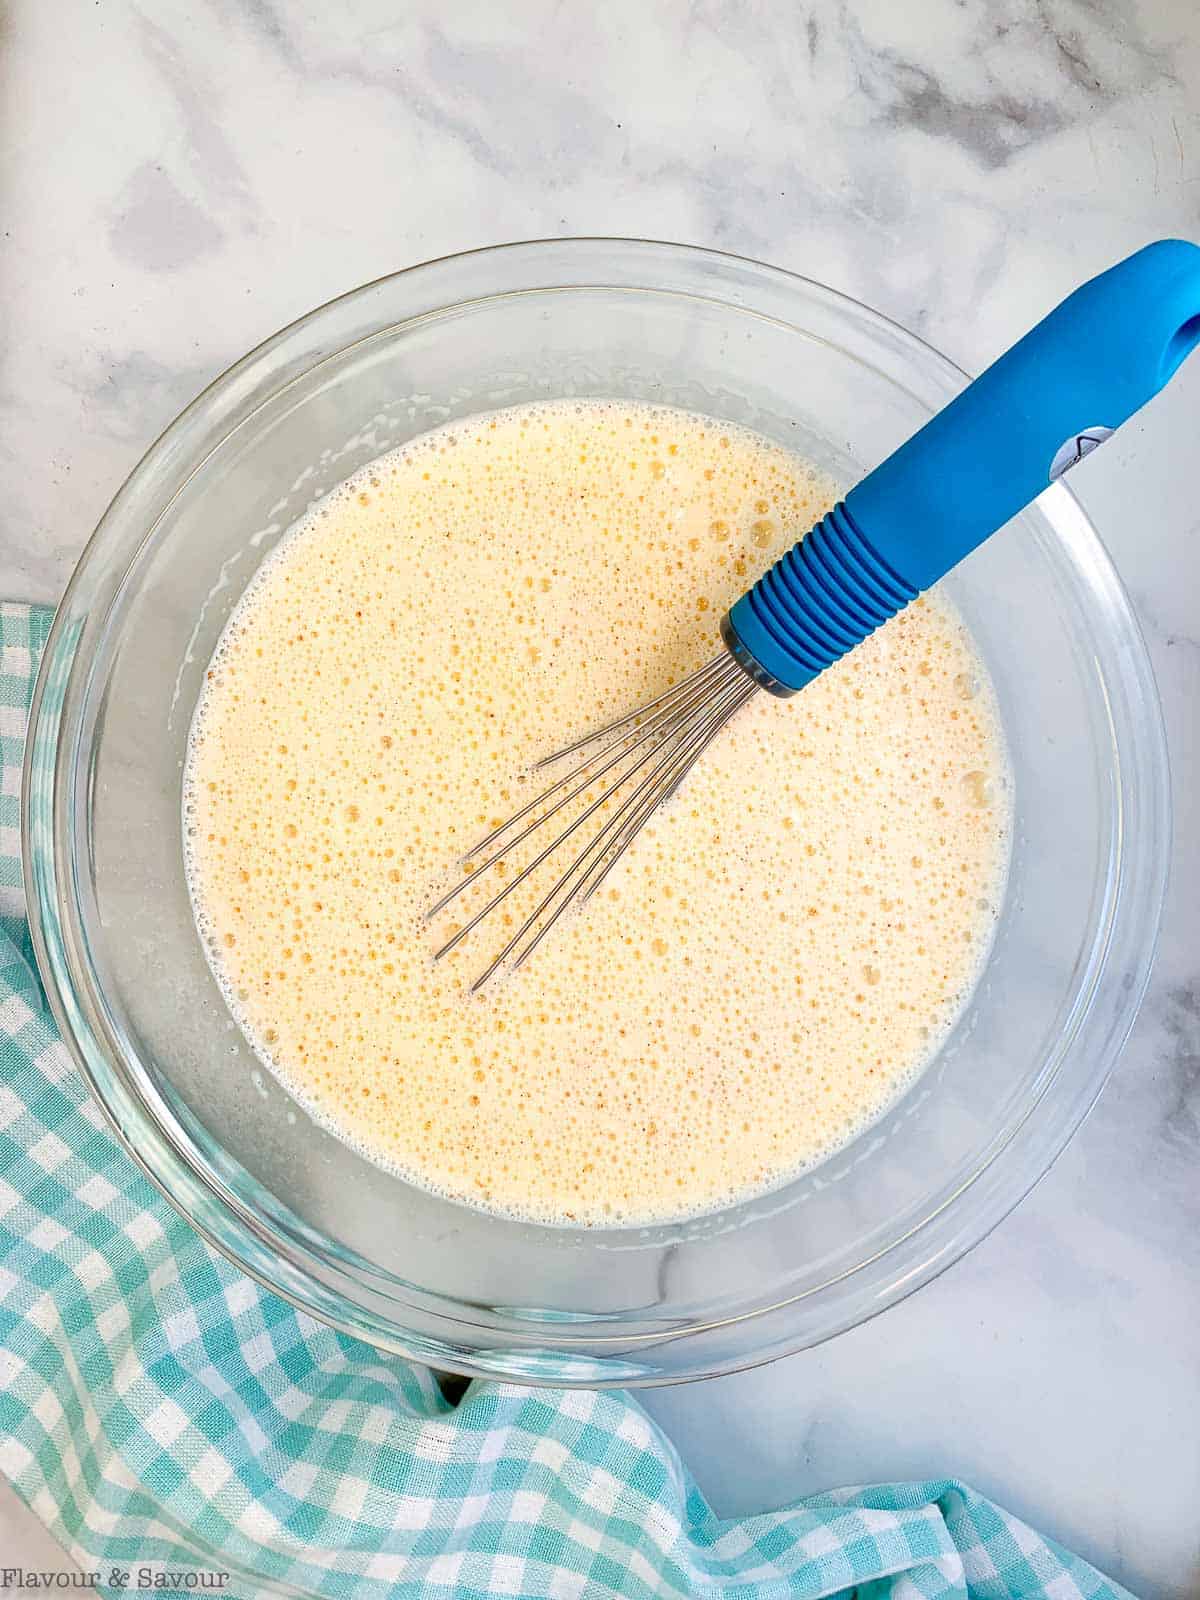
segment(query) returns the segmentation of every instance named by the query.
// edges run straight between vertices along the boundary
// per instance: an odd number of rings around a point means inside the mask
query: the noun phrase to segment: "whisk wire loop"
[[[579,757],[559,778],[484,837],[461,861],[468,872],[432,906],[427,915],[431,921],[490,870],[504,871],[503,861],[567,807],[600,785],[600,792],[438,948],[434,961],[449,954],[606,806],[617,805],[506,942],[470,988],[474,994],[505,965],[522,966],[571,904],[592,897],[660,806],[675,794],[690,770],[735,712],[753,696],[757,687],[731,655],[722,654],[633,712],[602,726],[536,764],[539,771],[571,756]]]

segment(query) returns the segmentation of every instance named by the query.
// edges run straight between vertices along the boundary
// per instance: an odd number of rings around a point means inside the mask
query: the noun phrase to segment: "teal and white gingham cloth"
[[[123,1573],[228,1574],[220,1592],[239,1600],[279,1594],[369,1600],[514,1596],[566,1600],[775,1600],[840,1595],[906,1600],[958,1596],[1117,1600],[1127,1592],[957,1482],[938,1481],[839,1491],[759,1516],[725,1522],[713,1514],[668,1442],[626,1395],[549,1391],[476,1380],[454,1408],[427,1370],[392,1359],[293,1310],[218,1256],[144,1179],[112,1138],[54,1029],[31,962],[19,871],[19,781],[26,712],[49,613],[11,604],[0,608],[0,1471],[104,1593],[120,1588]],[[18,1565],[20,1552],[2,1552],[0,1567]]]

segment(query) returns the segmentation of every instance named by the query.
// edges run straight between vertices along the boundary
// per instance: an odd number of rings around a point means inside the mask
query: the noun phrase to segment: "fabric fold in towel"
[[[144,1178],[110,1133],[56,1032],[31,962],[18,855],[21,752],[26,711],[50,613],[8,603],[0,611],[0,1471],[87,1573],[99,1571],[102,1593],[114,1568],[229,1575],[220,1591],[239,1600],[283,1594],[373,1600],[385,1597],[544,1597],[548,1600],[790,1600],[822,1596],[954,1597],[1118,1600],[1127,1591],[962,1485],[949,1480],[838,1491],[757,1516],[725,1521],[714,1515],[666,1439],[627,1394],[534,1389],[476,1380],[452,1408],[431,1373],[329,1329],[258,1286],[209,1247]]]

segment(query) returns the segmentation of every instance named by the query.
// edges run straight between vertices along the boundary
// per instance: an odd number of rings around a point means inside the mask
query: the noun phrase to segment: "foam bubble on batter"
[[[183,797],[186,858],[198,926],[229,1004],[262,1059],[313,1114],[354,1147],[413,1182],[454,1199],[544,1223],[602,1225],[654,1222],[709,1211],[778,1185],[846,1145],[918,1075],[959,1015],[986,954],[1008,862],[1009,777],[991,688],[965,629],[941,600],[925,596],[789,703],[760,694],[736,717],[581,914],[563,919],[525,967],[470,998],[468,986],[534,901],[519,898],[436,968],[424,911],[453,878],[456,858],[532,794],[521,774],[563,742],[647,700],[715,654],[721,614],[835,499],[833,484],[792,454],[747,430],[682,411],[613,402],[560,402],[513,409],[441,427],[362,469],[297,523],[248,588],[213,658],[192,731]],[[438,921],[442,938],[483,902],[483,885]]]

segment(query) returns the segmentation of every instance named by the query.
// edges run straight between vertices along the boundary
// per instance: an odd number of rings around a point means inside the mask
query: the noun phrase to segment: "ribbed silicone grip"
[[[733,606],[722,627],[727,647],[762,686],[781,696],[795,693],[913,599],[918,591],[883,562],[857,527],[844,502],[837,505]]]

